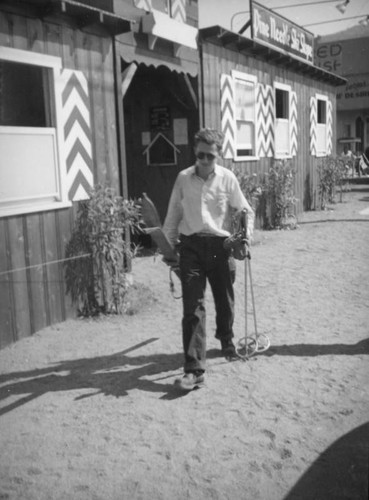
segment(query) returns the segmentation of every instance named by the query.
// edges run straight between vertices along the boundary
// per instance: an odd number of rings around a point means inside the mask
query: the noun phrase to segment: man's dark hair
[[[199,142],[203,142],[209,145],[215,144],[219,153],[221,153],[224,138],[223,134],[214,129],[206,128],[201,128],[196,134],[194,138],[194,145],[196,146]]]

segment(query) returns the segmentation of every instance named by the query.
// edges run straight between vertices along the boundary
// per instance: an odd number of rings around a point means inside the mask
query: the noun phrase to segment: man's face
[[[215,144],[210,145],[203,142],[199,142],[195,147],[194,151],[196,158],[196,165],[200,167],[212,169],[214,168],[216,161],[219,157],[217,147]]]

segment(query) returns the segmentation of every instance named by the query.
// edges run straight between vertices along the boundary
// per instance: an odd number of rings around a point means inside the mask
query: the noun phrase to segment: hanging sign
[[[337,99],[337,110],[363,110],[368,106],[369,100],[369,73],[366,74],[356,75],[348,77],[346,86],[340,88],[336,95]]]
[[[310,32],[300,27],[289,20],[275,13],[261,5],[251,0],[251,22],[252,38],[257,41],[263,44],[308,63],[313,64],[314,50],[314,35]]]
[[[165,106],[161,106],[157,107],[150,107],[150,128],[153,130],[166,130],[170,129],[170,112],[169,107]]]
[[[327,71],[333,72],[339,75],[342,75],[343,71],[342,61],[343,57],[343,47],[342,43],[338,42],[332,42],[334,43],[327,42],[329,43],[321,43],[316,45],[315,56],[315,65]]]

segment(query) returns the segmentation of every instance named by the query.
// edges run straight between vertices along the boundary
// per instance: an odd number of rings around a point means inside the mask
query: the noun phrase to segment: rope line
[[[81,255],[68,258],[56,260],[38,264],[23,267],[0,272],[0,276],[4,275],[21,271],[24,271],[28,269],[38,268],[40,267],[58,263],[74,260],[82,258],[90,257],[92,255],[90,254],[85,254]]]

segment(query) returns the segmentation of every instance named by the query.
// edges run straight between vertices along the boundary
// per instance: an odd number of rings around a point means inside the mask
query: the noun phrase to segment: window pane
[[[241,147],[252,148],[254,143],[254,123],[243,122],[237,121],[237,125],[236,138],[237,145]]]
[[[275,95],[276,99],[276,118],[281,118],[288,119],[289,117],[289,92],[281,89],[279,89],[277,87]]]
[[[317,128],[317,152],[320,153],[326,153],[326,127],[324,124],[320,124]]]
[[[351,125],[349,124],[344,124],[343,129],[344,127],[344,132],[343,136],[347,138],[351,137]]]
[[[288,120],[282,120],[280,119],[276,121],[275,138],[276,153],[290,154],[289,137],[289,124]]]
[[[0,125],[5,126],[14,126],[43,127],[50,126],[50,121],[47,112],[45,104],[48,93],[47,70],[41,67],[13,62],[4,61],[0,61]]]
[[[254,85],[252,82],[248,82],[240,80],[236,80],[235,89],[235,105],[236,119],[241,120],[249,120],[253,121],[255,113],[254,111],[255,107],[255,100]]]
[[[38,129],[30,128],[26,129],[0,128],[0,201],[4,202],[9,201],[41,198],[46,196],[58,198],[58,183],[55,130],[46,128]]]
[[[318,116],[318,120],[317,118],[318,123],[325,124],[326,122],[326,101],[317,99]]]
[[[237,149],[236,152],[237,152],[237,156],[238,158],[241,157],[249,156],[251,157],[255,156],[254,151],[251,149]]]

